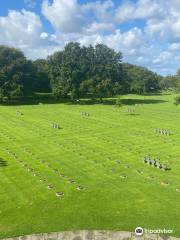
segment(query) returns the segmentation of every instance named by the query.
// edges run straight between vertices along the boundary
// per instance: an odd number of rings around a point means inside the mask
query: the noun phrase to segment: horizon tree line
[[[55,98],[65,98],[78,99],[81,97],[98,98],[101,100],[105,97],[111,97],[120,94],[134,93],[141,94],[156,92],[163,89],[166,90],[170,88],[180,91],[180,70],[177,71],[177,75],[171,76],[163,77],[151,71],[146,68],[127,63],[123,63],[122,59],[123,59],[121,52],[117,52],[103,44],[97,44],[95,47],[91,46],[85,47],[76,42],[72,42],[67,44],[63,50],[58,51],[47,57],[47,59],[40,59],[33,61],[27,59],[22,51],[18,49],[5,46],[0,46],[0,97],[1,101],[5,97],[9,99],[17,97],[33,96],[35,92],[48,93],[52,93]]]

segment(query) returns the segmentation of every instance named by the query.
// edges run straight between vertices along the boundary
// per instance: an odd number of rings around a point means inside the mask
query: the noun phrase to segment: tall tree
[[[86,47],[81,47],[79,43],[68,43],[65,48],[64,51],[60,51],[49,57],[48,61],[50,66],[50,71],[51,83],[54,94],[58,96],[65,96],[69,95],[73,98],[79,98],[81,94],[88,93],[96,97],[102,98],[104,96],[108,96],[112,95],[117,92],[120,88],[121,82],[121,60],[122,58],[121,53],[117,53],[113,50],[104,45],[100,44],[93,48],[92,46]]]
[[[131,92],[132,92],[140,94],[145,93],[154,92],[160,89],[160,85],[159,84],[162,77],[151,71],[146,68],[126,63],[125,64],[124,62],[123,67],[125,78],[126,83],[127,81],[128,91]]]
[[[98,44],[94,49],[94,53],[89,56],[91,56],[90,63],[91,68],[89,72],[88,77],[85,84],[86,90],[89,84],[89,86],[88,91],[91,92],[94,97],[99,97],[99,98],[111,96],[117,93],[121,90],[122,84],[122,69],[121,67],[122,55],[120,52],[116,52],[112,49],[102,44]],[[92,52],[91,48],[87,49]]]
[[[0,46],[0,97],[6,97],[10,98],[16,96],[22,96],[32,94],[34,87],[35,74],[35,70],[31,61],[26,60],[26,59],[23,53],[19,50],[14,48],[10,48],[5,46]]]
[[[36,73],[35,90],[35,91],[40,92],[49,92],[51,91],[50,84],[49,73],[48,64],[46,60],[42,59],[39,59],[33,62],[35,69]]]

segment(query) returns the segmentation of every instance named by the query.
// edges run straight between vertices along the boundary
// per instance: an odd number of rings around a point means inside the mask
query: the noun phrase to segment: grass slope
[[[180,185],[180,108],[172,105],[173,95],[148,96],[144,97],[132,95],[124,96],[126,105],[118,109],[111,105],[83,105],[55,104],[12,106],[0,106],[0,237],[15,236],[34,233],[66,230],[89,229],[104,229],[133,231],[135,227],[140,226],[155,229],[162,228],[173,229],[175,235],[180,237],[180,194],[176,190]],[[148,154],[153,157],[160,156],[162,163],[168,162],[171,166],[172,170],[164,172],[142,163],[142,157]],[[171,131],[175,134],[169,136],[161,136],[154,133],[154,128],[163,128]],[[58,130],[51,128],[52,121],[61,124],[62,129]],[[127,108],[135,108],[135,114],[129,114]],[[64,192],[64,198],[57,197],[56,192]],[[90,112],[90,117],[81,116],[81,112]],[[127,179],[120,178],[121,173],[127,175]],[[168,181],[169,185],[162,185],[162,181]],[[77,190],[78,185],[83,186],[83,190]],[[53,189],[46,188],[50,184],[54,185]],[[24,115],[17,115],[17,110],[21,111]],[[144,104],[134,107],[135,102]],[[139,174],[136,170],[142,170],[144,174]],[[152,175],[154,179],[147,179]],[[68,182],[73,179],[75,183]],[[34,177],[34,173],[40,174]],[[40,181],[45,178],[46,182]],[[30,171],[31,167],[35,172]]]

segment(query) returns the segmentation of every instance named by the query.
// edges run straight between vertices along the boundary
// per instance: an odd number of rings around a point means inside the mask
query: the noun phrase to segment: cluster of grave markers
[[[132,113],[134,113],[136,108],[134,107],[139,107],[144,105],[142,104],[135,104],[133,107],[135,108],[129,108],[128,107],[127,112]],[[117,107],[117,105],[114,105],[114,107]]]
[[[172,169],[166,164],[163,164],[159,162],[160,159],[158,158],[154,159],[148,156],[145,156],[143,159],[143,163],[144,163],[148,164],[157,168],[165,171],[170,170]],[[155,129],[155,133],[163,135],[172,135],[172,134],[169,130],[157,128]],[[128,108],[128,113],[134,113],[135,111],[135,109],[132,109]],[[121,174],[120,177],[124,179],[127,179],[127,175],[125,174]],[[168,181],[164,181],[160,183],[163,185],[169,185],[169,182]],[[138,170],[136,171],[140,174],[143,174],[143,171],[142,170]],[[151,176],[146,177],[151,180],[154,179],[154,178],[155,177]],[[180,188],[176,188],[176,191],[179,192],[180,192]],[[139,104],[139,106],[143,105],[144,104]],[[135,105],[138,106],[138,104]]]
[[[38,172],[25,161],[19,159],[15,152],[10,151],[8,148],[5,148],[5,150],[8,154],[9,155],[16,160],[19,164],[29,172],[30,172],[34,175],[33,176],[41,178],[39,180],[39,181],[47,184],[47,188],[50,189],[52,189],[56,191],[56,196],[58,197],[62,197],[64,196],[64,192],[57,191],[54,185],[47,182],[49,181],[45,178],[42,178],[39,172]],[[73,184],[77,183],[72,179],[65,175],[60,171],[57,169],[52,168],[52,167],[48,162],[44,160],[40,160],[40,163],[47,165],[45,166],[49,168],[59,175],[60,177],[67,178],[68,183]],[[83,186],[76,184],[76,189],[79,191],[86,189]],[[30,151],[26,148],[24,148],[24,151],[32,156],[36,155]]]
[[[159,160],[160,159],[151,159],[149,156],[149,160],[147,157],[145,164],[146,163],[153,166],[163,170],[168,170],[166,165],[160,163]],[[34,170],[34,169],[27,165],[28,164],[22,161],[18,161],[25,167],[28,167],[28,171],[32,172],[34,176],[40,177],[40,174]],[[157,133],[163,134],[170,135],[170,132],[166,130],[160,129],[159,129],[160,131],[159,132],[157,128]],[[58,169],[54,169],[54,171],[62,177],[68,177],[58,171]],[[62,192],[56,192],[56,196],[60,197],[64,196],[64,193]],[[52,126],[54,128],[60,129],[60,128],[59,124],[55,123],[53,123]],[[47,186],[48,189],[55,189],[55,188],[52,183],[51,185],[50,182]],[[82,112],[82,116],[86,116],[89,117],[90,115],[90,114],[86,112]],[[122,174],[119,176],[124,179],[126,179],[128,175]],[[128,109],[128,112],[133,113],[135,112],[135,109]],[[15,157],[13,158],[17,158],[16,154],[9,151],[9,154],[13,154],[11,155]],[[79,186],[75,189],[80,190],[81,190],[85,189],[81,186]],[[47,182],[47,180],[42,178],[38,181],[44,182]],[[71,179],[68,179],[69,183],[75,183],[75,181]],[[167,185],[170,183],[166,182],[162,182],[162,185]],[[46,166],[50,168],[51,167],[49,163],[47,163]],[[179,192],[180,192],[180,188],[177,188],[176,191]],[[142,174],[143,172],[139,170],[136,171]],[[154,177],[149,176],[149,179],[151,179]],[[24,115],[20,113],[19,115]],[[34,154],[32,153],[31,155],[33,156]],[[167,131],[167,133],[163,132],[166,131]],[[145,156],[144,158],[146,158]],[[129,168],[128,166],[127,168]],[[44,162],[45,164],[45,161]]]
[[[169,130],[157,128],[156,127],[155,132],[156,134],[167,135],[171,135],[172,134]]]
[[[64,174],[59,170],[57,168],[53,168],[48,162],[44,160],[40,160],[40,163],[42,163],[46,165],[46,167],[47,167],[57,174],[59,176],[63,178],[66,178],[68,182],[68,183],[73,184],[77,183],[75,182],[76,181],[70,178]],[[85,188],[79,185],[75,188],[78,190],[82,190],[85,189]]]
[[[121,173],[120,178],[125,179],[127,178],[127,175],[126,174],[122,174]]]
[[[78,186],[77,189],[77,190],[81,190],[84,188],[82,186]],[[32,156],[34,156],[34,154],[29,152],[26,148],[26,152],[30,154]],[[125,174],[121,177],[123,178],[127,178],[127,177]],[[126,164],[125,168],[129,168],[131,166],[127,165]],[[73,181],[74,180],[70,180],[68,181],[72,183]],[[120,163],[120,161],[118,160],[115,162]],[[47,163],[47,167],[50,167],[49,163],[48,165]],[[58,144],[57,144],[57,146],[63,146]],[[108,140],[107,143],[108,141],[108,143],[112,141]],[[95,150],[92,150],[92,152],[95,152]],[[109,159],[113,160],[112,159],[112,158],[109,157]],[[82,155],[80,152],[79,155]],[[68,146],[67,149],[69,149]],[[35,174],[35,175],[39,176],[36,174]],[[57,143],[56,141],[55,143]]]
[[[135,113],[135,109],[132,109],[128,108],[127,111],[129,113]]]
[[[64,175],[65,174],[59,172],[58,169],[53,169],[54,172],[59,173],[59,177],[60,176],[64,178],[67,178],[68,183],[72,183],[70,184],[76,183],[75,180],[71,179],[68,179],[68,177]],[[35,157],[35,154],[26,148],[23,150],[30,155]],[[85,190],[85,187],[76,184],[77,187],[76,188],[78,191]],[[44,163],[46,162],[46,166],[50,168],[52,168],[50,167],[52,166],[45,161],[43,160],[39,162]],[[15,138],[13,139],[6,134],[6,137],[10,140],[15,140]],[[39,173],[34,173],[34,176],[39,176]],[[12,153],[13,157],[16,158],[18,157],[16,155]],[[54,142],[57,144],[58,147],[60,145],[56,143],[58,142]],[[28,171],[32,170],[32,168],[28,168],[30,169]],[[10,150],[8,153],[11,154]],[[69,149],[68,147],[67,149]],[[38,158],[37,156],[36,158]],[[52,187],[51,188],[52,190]]]
[[[19,116],[25,115],[23,113],[18,110],[17,109],[16,114]]]
[[[51,127],[55,129],[60,129],[60,125],[57,123],[53,123],[52,122]]]
[[[40,163],[42,163],[46,165],[46,167],[47,167],[57,174],[59,176],[63,178],[66,178],[68,182],[68,183],[73,184],[77,183],[76,182],[76,181],[70,178],[63,173],[61,173],[63,172],[57,169],[58,168],[53,168],[48,162],[44,160],[40,160]],[[75,188],[78,190],[84,190],[85,188],[80,185],[79,185]]]
[[[121,175],[120,176],[120,177],[125,179],[126,177],[127,179],[127,175],[123,174]],[[144,172],[142,171],[137,170],[138,173],[141,174]],[[126,165],[126,168],[129,168],[129,165]],[[112,141],[108,141],[106,142],[110,142]],[[161,166],[160,164],[160,168],[161,170]],[[150,176],[149,179],[151,178]],[[82,155],[81,153],[80,155]]]
[[[169,181],[161,181],[161,185],[166,186],[170,185]],[[126,174],[122,173],[121,175],[120,173],[120,178],[121,178],[125,180],[129,177],[126,175]],[[152,180],[151,181],[155,179],[155,177],[150,175],[146,177],[148,180]],[[137,173],[141,174],[145,173],[141,170],[139,169],[138,168]],[[179,192],[180,194],[180,187],[178,188],[176,188],[176,192]]]
[[[167,166],[167,164],[164,164],[160,163],[159,158],[153,158],[149,156],[145,156],[143,159],[143,163],[148,164],[157,168],[165,171],[170,170],[170,167]]]
[[[143,106],[143,104],[141,103],[139,104],[135,104],[135,106]]]
[[[129,108],[128,107],[127,112],[131,114],[135,113],[135,108]],[[142,104],[135,104],[135,107],[142,106],[144,105]]]
[[[56,196],[61,198],[64,197],[64,192],[60,191],[57,191],[55,186],[52,184],[47,182],[49,181],[45,178],[42,178],[39,172],[38,172],[24,161],[18,159],[17,155],[13,152],[6,148],[7,153],[13,157],[18,162],[29,172],[30,172],[34,175],[33,176],[41,178],[39,180],[39,181],[45,183],[47,188],[50,190],[54,190]],[[53,169],[53,171],[63,178],[67,178],[69,183],[73,184],[76,182],[72,179],[70,179],[62,173],[57,169]],[[40,163],[44,163],[48,168],[52,168],[51,166],[48,162],[44,160],[40,160]],[[79,191],[84,190],[84,189],[85,188],[80,185],[79,185],[75,188]],[[125,179],[127,179],[128,176],[124,173],[120,175],[120,178]],[[169,184],[169,182],[167,181],[163,181],[162,180],[161,185],[168,186]],[[32,152],[25,148],[24,150],[30,154],[30,155],[34,155]],[[152,176],[148,176],[147,179],[152,180],[155,178]],[[180,188],[176,188],[176,192],[180,192]],[[118,160],[117,159],[116,163],[120,164],[122,162]],[[130,168],[130,165],[125,165],[125,168]],[[136,171],[139,171],[137,172],[142,174],[143,172],[139,170]]]
[[[9,140],[13,141],[14,143],[15,139],[14,137],[11,137],[5,133],[1,132],[1,134]]]
[[[87,117],[89,117],[91,115],[87,112],[81,112],[81,115]]]

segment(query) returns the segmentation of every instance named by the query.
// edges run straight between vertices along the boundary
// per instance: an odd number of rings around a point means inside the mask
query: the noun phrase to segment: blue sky
[[[89,0],[11,0],[1,1],[0,10],[0,44],[16,47],[22,49],[27,57],[31,59],[44,58],[56,51],[62,49],[66,43],[73,41],[77,41],[84,45],[103,43],[123,53],[123,61],[147,67],[152,70],[163,75],[174,74],[180,66],[180,0]]]

